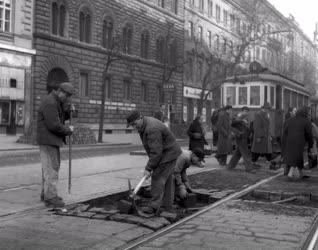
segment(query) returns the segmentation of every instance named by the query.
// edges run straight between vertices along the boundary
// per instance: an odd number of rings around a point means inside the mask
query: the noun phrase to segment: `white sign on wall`
[[[194,117],[194,119],[197,115],[197,110],[198,112],[197,107],[194,107],[193,111]]]
[[[184,97],[192,98],[196,99],[200,99],[202,90],[198,88],[186,87],[185,85],[184,90]],[[205,93],[206,94],[208,94],[207,100],[212,100],[212,93],[207,93],[210,92],[206,90]]]

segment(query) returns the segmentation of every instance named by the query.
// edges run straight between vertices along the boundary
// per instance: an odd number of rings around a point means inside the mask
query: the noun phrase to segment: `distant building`
[[[130,110],[139,109],[144,115],[150,115],[157,111],[159,104],[173,104],[172,117],[176,120],[181,120],[182,96],[182,70],[173,71],[168,82],[163,81],[163,70],[173,65],[178,58],[182,58],[183,42],[183,1],[131,0],[116,1],[100,0],[89,1],[37,0],[35,4],[35,21],[34,40],[35,48],[38,52],[35,58],[33,70],[34,80],[34,95],[35,99],[33,110],[37,110],[42,97],[64,80],[74,83],[76,90],[73,100],[78,112],[77,122],[96,131],[98,127],[102,94],[102,84],[105,84],[105,95],[104,130],[110,133],[126,130],[125,116]],[[112,48],[113,40],[118,50],[113,50],[121,59],[113,62],[106,73],[105,69],[108,55]]]
[[[24,129],[29,129],[30,122],[32,97],[31,92],[32,87],[31,72],[32,56],[35,55],[35,51],[32,47],[33,17],[33,0],[21,0],[17,1],[11,0],[0,0],[0,133],[6,133],[11,134],[22,133]]]

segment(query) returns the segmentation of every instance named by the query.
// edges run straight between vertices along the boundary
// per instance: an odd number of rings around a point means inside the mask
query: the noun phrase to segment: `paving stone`
[[[212,203],[218,200],[212,197],[214,196],[211,196],[211,192],[210,194],[207,190],[203,189],[197,189],[192,191],[194,192],[192,193],[196,194],[197,198],[197,200],[208,204]]]
[[[256,189],[257,190],[254,190],[252,195],[257,198],[268,200],[269,200],[269,191],[264,190],[260,190]]]
[[[89,212],[98,213],[104,213],[105,211],[105,209],[101,207],[93,207],[89,209]]]
[[[270,192],[269,195],[269,200],[272,201],[278,201],[282,199],[282,193],[280,192]]]
[[[94,214],[95,213],[87,212],[80,212],[75,215],[78,217],[87,218],[91,218]]]
[[[318,193],[311,193],[311,197],[310,197],[313,202],[318,202]]]
[[[171,222],[175,222],[177,219],[177,214],[175,213],[173,213],[165,211],[160,213],[160,217],[166,218],[167,220]]]
[[[118,209],[120,213],[124,214],[128,214],[131,213],[132,209],[132,203],[126,200],[120,200],[117,204],[117,209]]]
[[[231,190],[225,190],[223,191],[211,193],[211,197],[215,199],[222,199],[235,191]]]
[[[170,223],[167,219],[166,219],[162,217],[156,217],[148,218],[144,218],[132,215],[124,214],[115,214],[110,217],[112,220],[122,222],[135,224],[143,226],[153,230],[158,230],[163,227],[171,224]]]

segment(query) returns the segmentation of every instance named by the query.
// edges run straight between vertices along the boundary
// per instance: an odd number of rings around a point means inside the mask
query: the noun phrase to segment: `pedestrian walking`
[[[284,128],[282,139],[282,154],[284,162],[286,165],[285,169],[284,174],[295,180],[302,178],[302,171],[304,164],[304,151],[306,142],[308,143],[308,147],[311,149],[313,145],[312,125],[308,117],[309,115],[308,107],[303,107],[296,112],[296,116],[289,119],[286,124]]]
[[[231,132],[233,133],[236,144],[236,148],[235,149],[228,165],[228,169],[234,169],[237,165],[241,157],[243,158],[245,169],[245,171],[250,172],[255,170],[256,169],[256,165],[252,162],[251,158],[251,154],[248,147],[249,134],[250,132],[248,120],[246,118],[246,114],[244,115],[240,115],[235,119],[232,121],[231,126]],[[243,111],[246,112],[246,109]]]
[[[199,148],[195,148],[191,151],[185,150],[184,149],[178,158],[175,165],[174,169],[175,191],[175,197],[177,197],[181,199],[183,199],[187,197],[188,193],[192,193],[192,191],[191,186],[187,177],[187,175],[186,170],[191,166],[203,167],[205,166],[201,163],[204,162],[204,152]]]
[[[65,126],[65,120],[69,119],[70,107],[66,111],[65,103],[69,103],[69,100],[74,92],[74,88],[72,84],[68,82],[64,82],[59,85],[58,89],[50,92],[42,101],[39,108],[37,122],[37,143],[39,144],[42,167],[42,177],[41,196],[41,200],[44,201],[46,206],[51,207],[62,207],[65,205],[62,198],[57,195],[57,187],[60,164],[60,148],[65,142],[65,136],[71,135],[73,131],[73,126]]]
[[[211,121],[212,135],[213,139],[212,137],[212,142],[213,146],[217,146],[218,136],[217,127],[218,115],[220,111],[220,109],[215,109],[217,110],[214,110],[211,116]]]
[[[205,138],[205,133],[203,127],[203,118],[201,114],[198,114],[189,127],[187,133],[190,139],[189,142],[189,150],[194,150],[192,149],[198,148],[202,150],[204,150],[204,145],[208,145],[208,143]]]
[[[160,207],[167,210],[172,209],[173,199],[174,199],[173,190],[173,173],[175,164],[178,157],[181,153],[181,149],[177,143],[174,135],[162,122],[155,118],[141,115],[139,111],[135,110],[130,113],[127,117],[127,126],[131,126],[137,130],[139,134],[144,147],[149,158],[144,171],[144,176],[151,177],[151,193],[152,197],[148,206],[140,208],[144,213],[151,214],[158,212]]]
[[[270,124],[270,120],[269,113],[270,107],[269,103],[265,102],[260,111],[256,112],[253,124],[253,140],[251,149],[252,155],[252,160],[254,163],[258,160],[259,156],[265,156],[268,161],[272,161],[272,146],[271,141]]]
[[[231,122],[232,106],[228,105],[224,107],[224,108],[220,113],[219,111],[217,126],[218,135],[217,152],[216,157],[218,161],[221,166],[225,166],[227,161],[227,156],[232,150],[232,141],[230,135],[231,126]]]
[[[295,116],[296,114],[297,109],[294,107],[289,107],[285,115],[285,122],[289,119]]]

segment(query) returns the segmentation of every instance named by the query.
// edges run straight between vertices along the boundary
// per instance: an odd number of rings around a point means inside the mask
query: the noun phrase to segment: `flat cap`
[[[59,89],[60,89],[64,92],[68,94],[73,95],[75,91],[74,86],[69,82],[62,82],[61,84],[60,82]]]
[[[192,153],[196,155],[199,159],[200,161],[205,162],[204,159],[205,155],[203,150],[199,148],[194,148],[192,151]]]
[[[128,114],[126,118],[127,122],[127,127],[133,122],[139,118],[140,118],[141,115],[139,111],[135,110],[133,111],[132,111]]]

